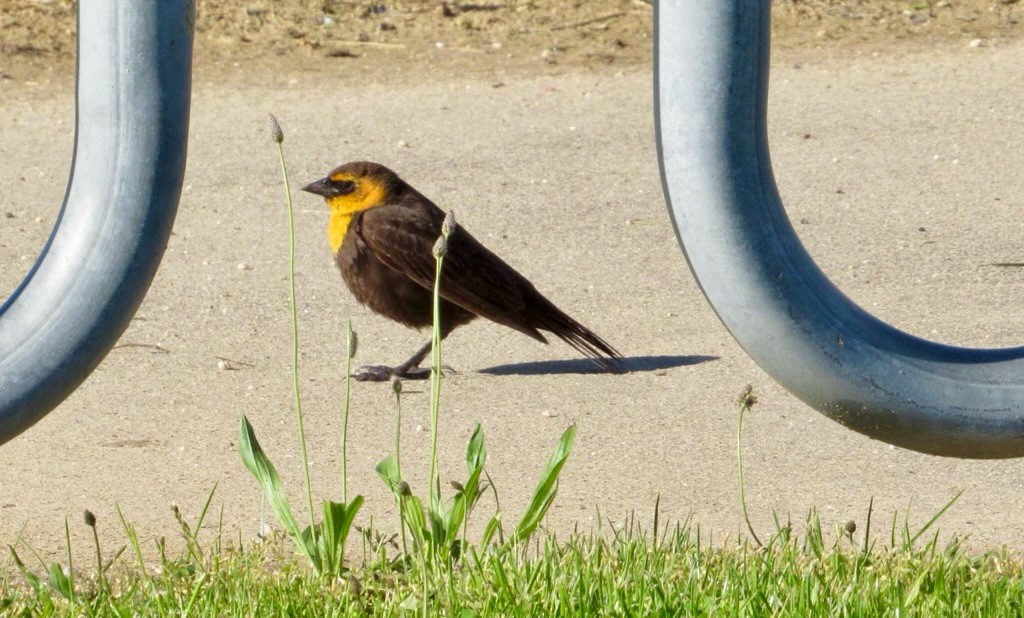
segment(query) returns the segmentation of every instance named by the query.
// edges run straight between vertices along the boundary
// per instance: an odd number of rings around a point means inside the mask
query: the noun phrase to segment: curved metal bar
[[[656,118],[663,187],[680,243],[702,290],[729,331],[762,368],[804,402],[847,427],[888,443],[926,453],[966,458],[1004,458],[1024,456],[1024,348],[981,350],[932,343],[899,331],[863,311],[832,285],[802,246],[782,207],[770,165],[766,125],[771,0],[662,0],[656,3]]]
[[[167,243],[175,215],[185,167],[191,79],[193,0],[80,0],[78,11],[78,51],[76,140],[70,180],[56,225],[36,264],[0,310],[0,445],[28,428],[65,399],[102,360],[129,323],[149,287]]]

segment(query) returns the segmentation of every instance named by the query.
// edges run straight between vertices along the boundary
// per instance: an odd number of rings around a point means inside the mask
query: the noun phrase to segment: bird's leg
[[[394,369],[394,375],[400,378],[414,380],[426,379],[430,377],[431,368],[424,368],[419,366],[431,351],[432,347],[432,340],[429,341],[409,359]]]
[[[386,381],[396,377],[411,380],[423,380],[430,377],[431,368],[424,368],[419,366],[431,351],[432,347],[432,341],[428,341],[425,345],[416,352],[413,356],[403,363],[395,367],[390,367],[378,365],[371,365],[359,367],[352,376],[358,381]],[[449,333],[442,331],[442,340]]]

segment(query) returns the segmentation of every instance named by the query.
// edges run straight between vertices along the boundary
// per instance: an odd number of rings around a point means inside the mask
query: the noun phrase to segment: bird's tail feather
[[[567,343],[594,362],[604,370],[610,373],[623,373],[624,369],[621,364],[622,355],[613,347],[593,332],[557,308],[552,305],[548,310],[539,313],[536,327],[550,332]]]

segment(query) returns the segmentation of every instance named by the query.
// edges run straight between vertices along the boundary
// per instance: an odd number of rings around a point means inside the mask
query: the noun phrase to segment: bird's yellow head
[[[331,250],[336,253],[342,244],[353,214],[384,204],[399,187],[401,182],[395,173],[384,166],[369,162],[351,162],[338,167],[325,177],[303,187],[304,191],[323,196],[331,211],[331,216],[328,227],[328,237]]]

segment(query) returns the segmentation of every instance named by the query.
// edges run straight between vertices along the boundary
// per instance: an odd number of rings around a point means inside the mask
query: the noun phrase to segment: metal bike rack
[[[80,0],[78,10],[77,110],[75,150],[69,182],[60,214],[41,255],[22,283],[0,309],[0,445],[27,429],[65,399],[95,368],[124,331],[148,289],[167,244],[180,195],[185,164],[189,116],[194,0]]]
[[[868,314],[843,295],[819,269],[800,242],[785,213],[771,171],[766,125],[771,0],[659,0],[656,4],[655,106],[663,189],[682,249],[702,290],[724,324],[750,356],[777,381],[810,406],[847,427],[885,442],[925,453],[964,458],[1004,458],[1024,456],[1024,349],[972,349],[938,344],[903,333]]]

